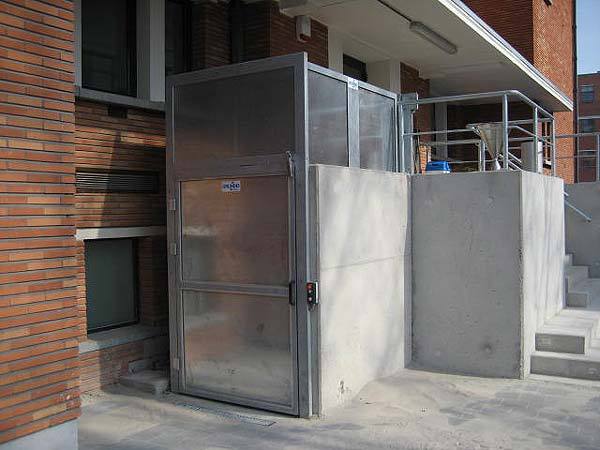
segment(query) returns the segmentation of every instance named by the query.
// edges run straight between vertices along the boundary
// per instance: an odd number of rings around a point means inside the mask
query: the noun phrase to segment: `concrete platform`
[[[566,449],[592,450],[600,448],[600,387],[596,383],[535,377],[525,380],[491,379],[457,376],[410,370],[405,370],[395,375],[369,384],[347,405],[335,409],[325,417],[311,420],[299,419],[171,394],[156,397],[118,386],[95,397],[84,396],[84,404],[79,431],[80,450],[112,450],[287,449],[527,449],[561,450]]]

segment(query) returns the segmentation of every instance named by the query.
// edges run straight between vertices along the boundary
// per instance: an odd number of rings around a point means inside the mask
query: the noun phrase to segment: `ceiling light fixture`
[[[456,45],[451,42],[428,27],[421,22],[415,21],[411,21],[409,25],[410,31],[418,35],[436,46],[445,52],[449,54],[456,54],[458,50]]]

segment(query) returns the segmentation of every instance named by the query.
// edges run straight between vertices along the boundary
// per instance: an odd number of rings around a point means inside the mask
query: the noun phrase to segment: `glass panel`
[[[82,83],[83,87],[125,95],[135,96],[136,90],[136,79],[135,48],[136,43],[135,14],[135,0],[106,0],[102,1],[88,0],[82,0]]]
[[[88,330],[96,329],[131,323],[137,321],[135,284],[134,243],[132,239],[110,239],[108,240],[89,240],[85,242],[85,260],[87,311],[87,320]]]
[[[176,87],[176,96],[174,129],[175,165],[185,167],[204,159],[279,154],[294,150],[295,129],[294,124],[294,85],[292,67],[276,70]]]
[[[293,377],[290,338],[291,312],[287,300],[279,298],[183,291],[183,300],[185,372],[186,389],[199,389],[287,405],[291,405],[292,381]]]
[[[165,71],[166,75],[170,75],[185,72],[188,68],[188,51],[189,51],[187,35],[188,35],[188,18],[187,3],[181,0],[167,0],[165,4]]]
[[[243,178],[232,180],[208,180],[183,182],[181,190],[182,202],[182,230],[183,276],[185,280],[273,285],[288,285],[289,279],[288,178],[283,176]],[[223,192],[229,189],[222,184],[231,181],[239,182],[239,192]]]
[[[360,88],[359,130],[360,136],[360,167],[367,169],[394,171],[395,162],[394,129],[394,100],[389,98]]]
[[[312,163],[344,166],[348,166],[347,97],[346,83],[309,70],[309,133],[310,159]]]

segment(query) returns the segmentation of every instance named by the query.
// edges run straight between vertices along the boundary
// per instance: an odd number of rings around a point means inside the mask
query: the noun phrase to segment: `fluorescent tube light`
[[[421,22],[411,21],[409,25],[409,29],[414,33],[433,44],[445,52],[449,54],[457,54],[457,46],[434,31],[425,25]]]

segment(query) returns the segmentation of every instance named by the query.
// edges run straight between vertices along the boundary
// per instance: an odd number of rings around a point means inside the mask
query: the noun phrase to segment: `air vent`
[[[135,192],[154,193],[158,191],[158,174],[154,172],[120,172],[112,171],[108,172],[94,171],[76,171],[76,184],[77,192]]]

